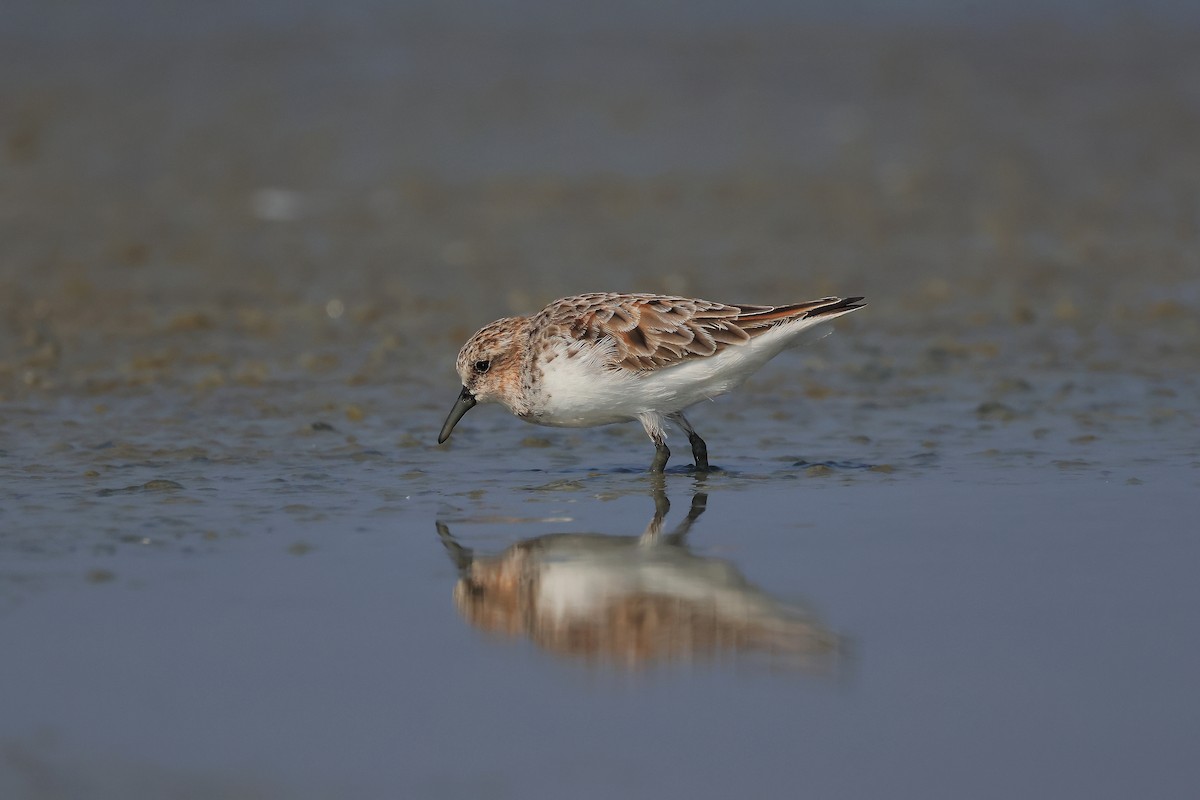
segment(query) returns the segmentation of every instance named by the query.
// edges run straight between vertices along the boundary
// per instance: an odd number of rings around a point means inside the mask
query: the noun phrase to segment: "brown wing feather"
[[[820,300],[777,307],[745,304],[731,305],[689,298],[643,294],[593,293],[566,298],[550,305],[539,314],[534,326],[550,335],[563,335],[586,342],[598,342],[607,337],[615,346],[613,368],[636,370],[648,370],[718,353],[728,347],[742,344],[788,320],[837,314],[860,307],[861,297],[847,298],[828,297]]]

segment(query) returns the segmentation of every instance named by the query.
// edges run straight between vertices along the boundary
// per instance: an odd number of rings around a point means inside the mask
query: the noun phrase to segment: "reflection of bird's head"
[[[524,628],[523,620],[527,615],[532,576],[525,567],[527,549],[517,544],[502,556],[473,560],[468,569],[464,571],[454,589],[454,602],[459,612],[470,624],[483,630],[513,636],[520,635]]]

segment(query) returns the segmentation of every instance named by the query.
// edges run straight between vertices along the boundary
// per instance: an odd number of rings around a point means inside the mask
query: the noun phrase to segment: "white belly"
[[[688,360],[677,365],[644,372],[610,369],[603,366],[607,354],[601,349],[570,358],[563,354],[544,367],[540,396],[527,420],[541,425],[575,427],[585,427],[630,421],[643,414],[670,414],[725,393],[737,387],[795,339],[795,326],[784,326],[757,337],[746,344],[730,346],[714,356]]]

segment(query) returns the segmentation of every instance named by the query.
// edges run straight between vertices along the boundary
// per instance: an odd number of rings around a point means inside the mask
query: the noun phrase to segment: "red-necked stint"
[[[459,351],[456,366],[464,387],[437,437],[443,444],[463,415],[478,403],[499,402],[524,421],[549,426],[586,427],[638,420],[657,449],[649,471],[662,472],[669,457],[663,421],[670,420],[687,433],[698,471],[709,470],[706,445],[682,414],[683,409],[733,390],[782,350],[799,342],[804,331],[862,307],[862,297],[828,297],[813,301],[776,306],[729,304],[653,294],[590,293],[557,300],[536,314],[500,319],[479,330]]]

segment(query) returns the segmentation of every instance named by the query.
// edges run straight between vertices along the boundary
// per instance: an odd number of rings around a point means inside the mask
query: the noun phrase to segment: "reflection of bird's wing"
[[[534,328],[549,336],[562,336],[581,342],[611,341],[615,346],[610,366],[617,369],[639,371],[674,365],[690,359],[714,355],[729,346],[743,344],[783,322],[834,316],[860,308],[862,297],[846,298],[829,297],[814,301],[781,306],[731,305],[695,299],[647,294],[592,293],[562,299],[545,308],[534,320]]]
[[[532,634],[542,645],[568,652],[598,653],[643,663],[670,656],[688,658],[719,650],[768,653],[775,657],[799,658],[802,662],[835,654],[840,639],[803,606],[780,601],[748,581],[732,564],[719,559],[700,558],[677,548],[630,548],[604,556],[548,561],[539,566],[531,616]]]

